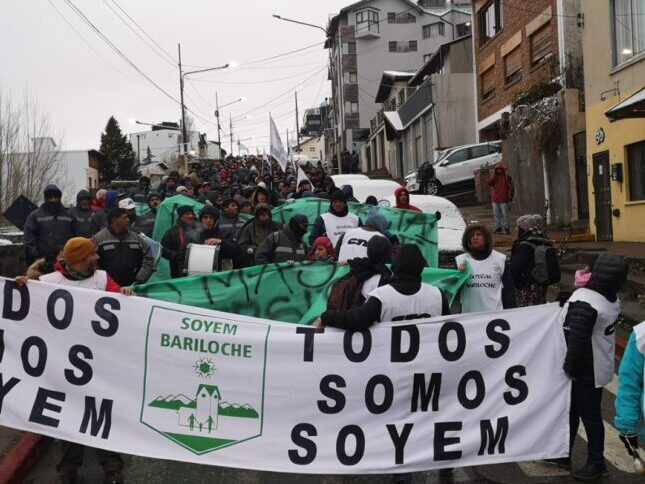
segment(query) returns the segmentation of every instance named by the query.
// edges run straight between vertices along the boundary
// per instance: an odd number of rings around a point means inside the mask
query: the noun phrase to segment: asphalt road
[[[192,464],[130,456],[126,456],[125,479],[130,484],[164,484],[231,483],[252,484],[383,484],[392,482],[392,475],[354,475],[309,475],[262,472]],[[437,471],[416,473],[413,478],[415,483],[439,484],[444,482],[494,484],[520,484],[555,483],[560,484],[576,482],[568,472],[540,462],[523,462],[516,463],[465,468],[456,470],[452,482],[440,479]],[[618,439],[618,433],[611,424],[614,416],[613,408],[616,388],[616,379],[603,394],[603,416],[606,428],[605,453],[611,476],[597,482],[627,484],[645,483],[645,477],[632,474],[632,462]],[[35,484],[55,482],[56,476],[55,470],[58,454],[58,444],[54,444],[33,470],[25,482]],[[92,450],[88,450],[85,457],[85,464],[79,475],[78,484],[93,484],[102,482],[102,471]],[[575,469],[583,465],[586,457],[584,434],[582,426],[572,456]]]

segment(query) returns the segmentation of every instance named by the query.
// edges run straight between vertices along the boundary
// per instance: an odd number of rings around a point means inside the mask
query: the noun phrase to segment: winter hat
[[[400,248],[399,254],[393,263],[392,267],[395,277],[406,276],[420,280],[423,269],[427,264],[418,246],[413,244],[403,244]],[[369,241],[376,239],[375,237]]]
[[[122,208],[115,207],[108,210],[106,216],[107,214],[107,221],[109,225],[114,219],[119,217],[122,215],[127,213],[128,212],[124,209],[120,209]]]
[[[87,190],[80,190],[77,195],[77,202],[79,202],[83,200],[87,200],[91,201],[93,199],[92,198],[90,194]]]
[[[214,207],[207,205],[201,209],[201,210],[199,214],[199,220],[201,221],[205,215],[210,215],[216,220],[218,219],[220,214],[218,210]]]
[[[352,198],[353,196],[353,187],[350,185],[342,185],[340,188],[340,189],[344,194],[347,199]]]
[[[194,210],[192,206],[186,205],[182,205],[184,206],[178,206],[176,210],[179,217],[180,217],[187,213],[193,213],[194,215]]]
[[[311,250],[315,252],[316,247],[321,247],[325,248],[325,249],[329,255],[333,256],[334,254],[334,249],[333,245],[331,241],[328,237],[324,236],[319,236],[314,242]]]
[[[302,179],[298,184],[298,188],[300,188],[306,184],[311,185],[310,181],[307,179]]]
[[[68,264],[76,264],[81,262],[90,255],[91,255],[98,249],[91,239],[82,237],[74,237],[67,241],[63,249],[63,257]]]
[[[153,198],[157,198],[161,199],[161,197],[159,193],[155,191],[150,191],[148,194],[148,201],[149,201]]]
[[[365,220],[365,226],[369,225],[376,228],[381,232],[387,231],[391,227],[391,222],[385,218],[385,217],[377,208],[371,211],[367,216]]]
[[[222,202],[222,206],[224,209],[226,208],[230,205],[232,204],[236,204],[238,207],[239,209],[239,203],[233,198],[227,198]]]
[[[106,210],[109,210],[114,208],[118,208],[117,206],[118,204],[119,192],[115,190],[109,190],[106,192],[105,199],[105,204]]]
[[[365,204],[367,204],[377,206],[378,204],[378,202],[375,196],[371,195],[365,199]]]
[[[136,209],[136,206],[134,202],[131,198],[126,198],[118,202],[118,208],[123,208],[121,209],[129,210]]]
[[[183,193],[188,193],[188,189],[186,186],[182,185],[181,185],[176,188],[176,192],[180,194]]]
[[[346,203],[346,198],[344,193],[340,190],[335,190],[331,195],[331,201],[338,201],[338,200],[342,201]]]
[[[105,198],[107,191],[106,189],[100,189],[97,191],[95,196],[96,200],[100,200]]]
[[[60,198],[62,197],[62,193],[60,189],[54,184],[48,184],[45,188],[43,194],[44,192],[44,196],[45,200],[51,197],[56,197]]]
[[[521,216],[517,219],[517,226],[521,229],[533,235],[542,235],[542,219],[541,215],[537,214],[528,214]]]
[[[288,224],[290,229],[296,236],[301,237],[307,232],[308,226],[308,221],[306,216],[302,214],[294,214],[290,219]]]
[[[262,181],[257,183],[257,187],[266,189],[266,184]]]
[[[375,236],[368,241],[367,248],[367,259],[373,264],[383,264],[390,263],[392,259],[392,243],[385,237]]]
[[[271,214],[271,209],[269,205],[264,203],[258,203],[255,207],[254,213],[255,217],[259,217],[262,213],[267,213]]]

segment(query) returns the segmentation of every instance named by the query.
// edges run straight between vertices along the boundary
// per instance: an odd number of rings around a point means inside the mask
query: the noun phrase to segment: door
[[[596,230],[596,236],[599,241],[609,241],[613,240],[613,235],[611,205],[611,192],[609,162],[609,151],[593,154],[593,182],[596,216],[595,220]]]
[[[589,219],[589,208],[588,185],[586,151],[586,131],[573,135],[574,147],[575,170],[578,215],[578,220],[585,220]]]
[[[452,153],[443,163],[441,176],[438,173],[438,179],[444,186],[462,182],[468,178],[470,153],[470,148],[463,148]]]

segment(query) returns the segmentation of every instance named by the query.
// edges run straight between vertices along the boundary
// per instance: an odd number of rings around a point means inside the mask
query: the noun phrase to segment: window
[[[422,34],[423,38],[429,38],[436,37],[444,35],[445,28],[445,24],[442,22],[436,22],[438,23],[429,24],[422,27]]]
[[[352,102],[346,101],[345,105],[345,109],[346,113],[357,113],[358,111],[358,102]]]
[[[446,5],[446,0],[421,0],[421,6],[424,8],[444,8]]]
[[[398,93],[397,94],[398,102],[398,106],[401,106],[405,101],[405,89],[400,89]]]
[[[613,0],[613,14],[614,37],[613,41],[614,59],[614,65],[619,65],[628,61],[645,50],[645,0]]]
[[[344,44],[343,45],[343,54],[348,55],[355,55],[356,53],[356,43],[354,42],[348,42]]]
[[[629,197],[630,201],[645,200],[645,141],[644,141],[627,146],[628,173],[629,185]]]
[[[531,65],[538,65],[549,59],[552,55],[552,51],[551,28],[550,23],[548,23],[542,27],[530,36]]]
[[[417,50],[417,42],[416,40],[413,40],[409,41],[409,51],[414,52],[418,51]]]
[[[394,12],[390,12],[386,15],[388,15],[388,24],[399,24],[416,23],[416,17],[412,14],[408,12],[398,13],[398,14]]]
[[[416,52],[418,47],[417,41],[399,42],[394,41],[390,41],[388,44],[388,51],[392,53],[397,53]]]
[[[518,46],[512,51],[506,55],[504,59],[505,79],[505,84],[510,84],[515,82],[522,78],[522,65],[521,48]]]
[[[457,37],[462,37],[470,34],[471,32],[471,22],[464,22],[466,23],[457,24],[456,27],[456,33]]]
[[[482,101],[485,101],[494,97],[496,93],[495,92],[495,71],[494,67],[492,67],[480,75],[481,77]]]
[[[344,82],[347,84],[353,84],[357,83],[357,73],[355,72],[345,72],[344,75]]]
[[[469,157],[469,149],[465,149],[459,150],[449,156],[446,165],[451,165],[462,162],[466,161]]]
[[[357,30],[365,30],[373,32],[379,32],[379,19],[378,12],[371,10],[364,10],[356,13],[356,22]]]
[[[501,0],[492,0],[489,4],[480,11],[479,16],[481,31],[481,44],[483,44],[497,34],[503,27],[503,20]]]
[[[489,153],[488,145],[477,145],[479,146],[475,146],[471,147],[471,157],[472,159],[487,156],[491,153]]]
[[[390,41],[388,44],[389,53],[390,52],[397,52],[397,42],[395,41]]]

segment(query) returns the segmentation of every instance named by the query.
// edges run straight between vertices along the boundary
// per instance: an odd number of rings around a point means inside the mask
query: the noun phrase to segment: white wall
[[[65,171],[65,181],[60,187],[63,193],[63,203],[67,206],[73,206],[76,202],[76,194],[83,189],[88,190],[89,178],[91,174],[90,170],[97,172],[89,167],[89,159],[88,150],[78,150],[76,151],[60,151],[61,166]]]

